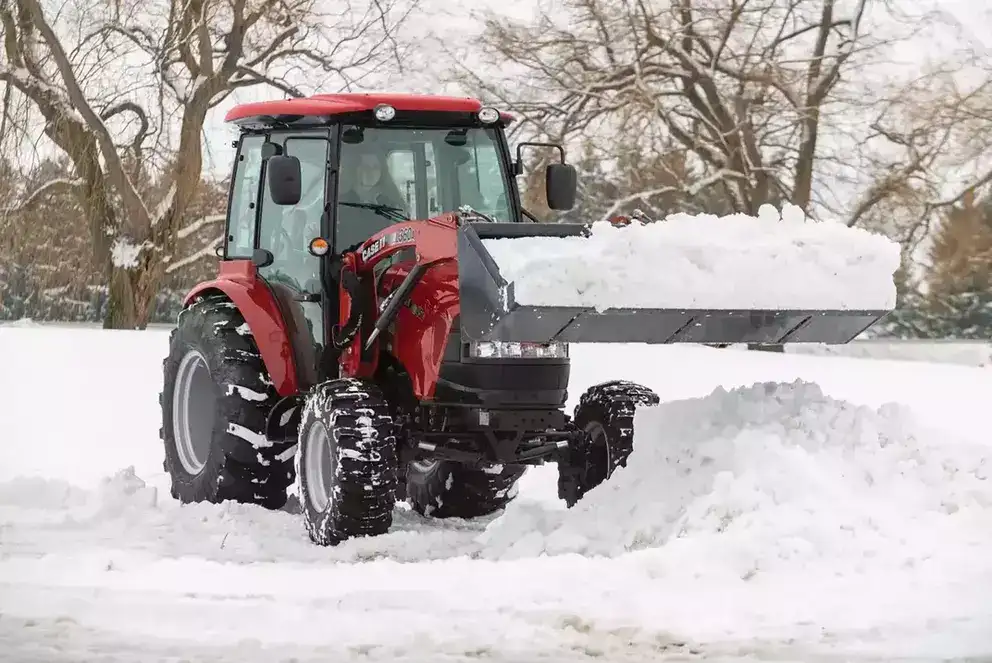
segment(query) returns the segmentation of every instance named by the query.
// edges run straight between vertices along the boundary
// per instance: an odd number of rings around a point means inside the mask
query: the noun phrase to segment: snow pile
[[[129,466],[101,480],[95,490],[87,490],[61,480],[45,479],[38,477],[20,477],[0,483],[0,508],[61,509],[79,519],[118,517],[129,512],[138,512],[143,518],[149,509],[156,509],[159,502],[157,489],[136,475],[134,466]]]
[[[35,328],[41,326],[31,318],[19,318],[21,319],[6,321],[0,320],[0,327],[25,328]]]
[[[592,224],[591,236],[562,238],[541,237],[483,240],[505,279],[514,284],[515,300],[522,305],[609,308],[707,308],[892,309],[897,296],[893,276],[900,263],[900,246],[881,235],[837,223],[809,221],[800,208],[786,204],[781,215],[770,205],[762,206],[758,218],[736,213],[729,216],[674,214],[658,222],[617,227],[605,222]]]
[[[827,564],[835,573],[859,573],[871,568],[911,566],[992,542],[992,447],[959,444],[943,435],[928,438],[899,406],[886,406],[877,410],[826,397],[817,385],[798,381],[791,384],[765,383],[729,391],[718,389],[707,398],[670,403],[638,412],[635,424],[637,444],[629,462],[570,511],[550,511],[528,503],[515,504],[481,536],[490,557],[511,558],[570,553],[613,556],[647,548],[664,573],[750,577],[761,572],[804,569],[813,564]]]

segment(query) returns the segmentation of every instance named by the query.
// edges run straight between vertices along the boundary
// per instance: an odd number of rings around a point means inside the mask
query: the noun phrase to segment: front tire
[[[587,390],[581,397],[574,415],[574,425],[584,433],[582,441],[570,447],[564,458],[559,461],[559,496],[566,501],[567,507],[572,507],[588,492],[609,478],[617,468],[625,466],[634,444],[634,417],[637,406],[655,406],[661,401],[655,392],[639,384],[618,380],[595,385]]]
[[[413,461],[407,466],[406,485],[407,499],[413,509],[423,516],[438,518],[463,518],[468,519],[486,516],[506,507],[516,496],[516,483],[527,467],[496,467],[490,470],[474,469],[452,461],[433,460],[429,461]]]
[[[160,396],[163,420],[160,436],[164,446],[164,469],[171,475],[171,495],[184,503],[233,501],[258,505],[271,509],[281,509],[287,501],[286,490],[293,480],[292,443],[273,444],[264,435],[266,415],[278,399],[253,337],[235,305],[222,296],[208,296],[198,300],[180,313],[177,326],[171,334],[169,354],[164,361],[164,389]]]
[[[397,456],[395,427],[386,402],[378,387],[362,380],[345,378],[328,381],[316,387],[306,401],[300,427],[296,461],[298,492],[307,532],[312,541],[320,545],[335,545],[349,538],[385,534],[391,526],[395,495]]]

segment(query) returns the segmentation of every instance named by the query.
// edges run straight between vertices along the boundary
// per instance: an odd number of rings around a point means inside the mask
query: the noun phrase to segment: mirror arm
[[[536,142],[522,142],[517,145],[516,152],[516,163],[514,168],[516,176],[523,173],[522,152],[524,147],[545,147],[555,149],[561,154],[561,163],[566,163],[566,155],[563,146],[554,143]]]

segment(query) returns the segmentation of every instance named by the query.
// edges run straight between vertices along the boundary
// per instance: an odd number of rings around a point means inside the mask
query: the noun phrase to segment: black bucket
[[[653,309],[648,308],[599,310],[589,307],[530,306],[517,303],[514,297],[514,284],[506,281],[482,240],[541,236],[570,237],[588,234],[588,226],[575,224],[498,223],[465,223],[458,230],[458,250],[462,339],[467,341],[609,343],[682,343],[715,344],[751,343],[760,344],[807,343],[843,344],[849,342],[888,314],[887,310]]]

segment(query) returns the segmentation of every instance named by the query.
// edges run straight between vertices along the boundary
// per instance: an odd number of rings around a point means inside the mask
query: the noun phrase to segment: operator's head
[[[382,166],[380,158],[378,154],[368,149],[363,149],[356,155],[358,161],[355,165],[355,172],[357,185],[362,188],[371,188],[375,186],[380,182],[382,175]]]

